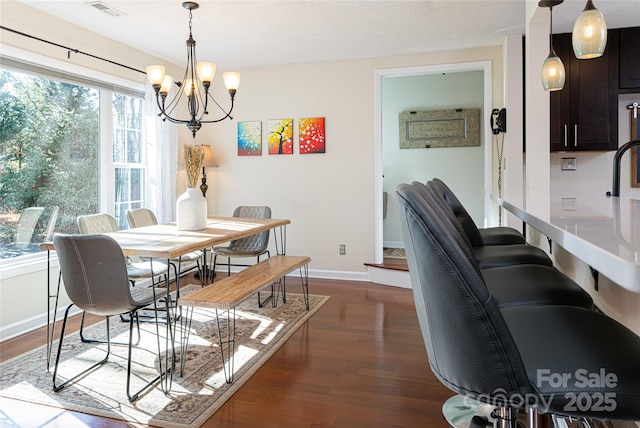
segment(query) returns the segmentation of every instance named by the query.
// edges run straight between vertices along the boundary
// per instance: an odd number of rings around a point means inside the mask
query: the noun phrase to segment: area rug
[[[133,403],[128,402],[126,394],[126,378],[127,346],[112,346],[110,361],[56,393],[52,391],[52,367],[50,373],[45,370],[46,350],[44,346],[0,364],[0,396],[60,408],[159,427],[199,427],[219,409],[287,340],[291,335],[328,301],[328,296],[309,295],[310,309],[306,310],[301,294],[287,293],[287,301],[273,308],[270,302],[259,309],[256,298],[248,299],[236,308],[236,346],[234,383],[226,384],[220,355],[215,315],[213,310],[195,309],[193,316],[183,376],[174,375],[170,393],[165,395],[157,385],[144,393]],[[107,345],[81,344],[78,333],[74,333],[65,338],[59,374],[64,379],[103,358]],[[142,339],[134,354],[132,391],[145,384],[141,379],[151,379],[158,374],[157,343],[155,337],[155,323],[141,323]],[[128,342],[128,324],[114,318],[111,322],[111,335],[114,341]],[[86,337],[103,338],[105,334],[105,323],[101,322],[84,330]],[[180,369],[180,348],[178,344],[176,369]],[[166,327],[160,326],[161,337],[165,337]],[[57,340],[54,344],[54,357],[57,350]],[[184,293],[194,288],[184,287]],[[165,339],[160,343],[164,350]]]
[[[406,255],[405,250],[404,248],[384,248],[383,251],[383,258],[402,259],[406,259]]]

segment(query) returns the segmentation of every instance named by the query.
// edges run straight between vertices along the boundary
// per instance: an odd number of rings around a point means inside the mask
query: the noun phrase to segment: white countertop
[[[640,293],[640,200],[636,199],[592,195],[552,194],[549,200],[549,214],[540,210],[534,214],[499,198],[491,195],[491,199],[590,266],[621,286],[631,291]]]

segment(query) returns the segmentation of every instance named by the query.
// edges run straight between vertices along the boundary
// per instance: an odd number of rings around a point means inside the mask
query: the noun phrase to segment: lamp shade
[[[162,81],[162,83],[159,91],[161,94],[165,94],[165,95],[169,93],[173,83],[173,77],[170,75],[165,75]]]
[[[200,145],[200,146],[204,152],[205,155],[201,166],[204,168],[207,167],[219,167],[212,154],[211,147],[208,145]]]
[[[240,73],[236,72],[225,72],[227,73],[223,73],[223,77],[225,85],[226,86],[228,90],[233,91],[237,90],[239,86],[240,82]]]
[[[593,6],[592,0],[588,0],[584,9],[577,19],[574,25],[572,35],[572,43],[575,56],[579,59],[590,59],[600,57],[604,52],[607,41],[607,26],[603,14]]]
[[[159,65],[151,65],[146,67],[146,72],[149,82],[153,85],[161,85],[163,81],[166,71],[166,67]]]
[[[211,83],[215,76],[216,68],[216,64],[211,62],[198,62],[196,67],[197,69],[198,76],[203,83]]]
[[[544,61],[541,74],[542,83],[544,90],[548,92],[562,90],[564,86],[566,74],[564,65],[559,57],[552,50],[546,60]]]

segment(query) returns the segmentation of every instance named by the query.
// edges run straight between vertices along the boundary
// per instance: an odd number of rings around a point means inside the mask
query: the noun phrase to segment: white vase
[[[207,201],[198,188],[188,188],[186,192],[179,197],[176,202],[176,211],[177,217],[176,221],[178,230],[199,230],[207,227]]]

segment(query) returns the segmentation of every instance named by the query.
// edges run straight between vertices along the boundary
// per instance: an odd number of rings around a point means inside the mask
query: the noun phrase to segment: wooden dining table
[[[104,234],[116,240],[122,249],[124,256],[135,256],[153,259],[176,259],[183,255],[194,251],[203,250],[203,263],[206,263],[206,251],[214,246],[253,235],[260,232],[274,229],[274,240],[277,254],[282,255],[286,254],[286,227],[291,221],[287,219],[224,217],[208,217],[206,229],[186,231],[178,229],[175,223],[163,224],[121,230]],[[49,369],[54,330],[61,280],[61,275],[58,275],[57,287],[52,291],[51,276],[51,253],[56,250],[52,242],[45,242],[40,245],[40,250],[47,250],[47,288],[48,292],[47,307],[47,370]],[[178,267],[178,274],[175,279],[177,292],[179,292],[180,271]],[[166,278],[167,295],[169,292],[169,274]],[[51,307],[52,299],[54,303],[53,312]]]

